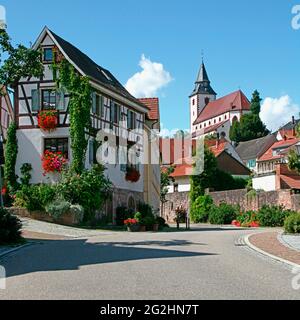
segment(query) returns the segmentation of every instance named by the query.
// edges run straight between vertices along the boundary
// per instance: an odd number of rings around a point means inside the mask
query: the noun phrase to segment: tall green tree
[[[41,57],[41,52],[38,50],[34,50],[25,46],[20,44],[15,47],[12,45],[11,40],[9,36],[5,30],[0,30],[0,60],[1,64],[0,71],[0,83],[5,86],[14,88],[19,79],[23,77],[30,77],[28,76],[38,77],[42,76],[44,70]]]
[[[205,144],[204,151],[204,169],[202,173],[198,175],[192,175],[190,179],[191,185],[190,196],[191,202],[193,202],[200,196],[201,196],[205,194],[205,189],[212,187],[216,175],[217,169],[217,162],[216,158],[206,145]]]
[[[261,110],[261,103],[262,99],[260,97],[259,91],[255,90],[252,95],[251,106],[251,108],[250,109],[253,114],[259,115],[259,114]]]
[[[265,124],[261,121],[259,113],[260,113],[261,107],[260,103],[261,99],[258,91],[255,90],[252,97],[250,108],[250,113],[245,114],[241,116],[240,122],[237,121],[231,126],[230,131],[230,139],[235,142],[238,143],[243,141],[247,141],[263,137],[270,133],[268,129],[267,129]]]

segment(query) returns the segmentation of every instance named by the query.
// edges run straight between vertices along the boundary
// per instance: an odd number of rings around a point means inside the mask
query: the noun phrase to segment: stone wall
[[[186,210],[188,210],[189,204],[189,192],[177,192],[175,193],[170,193],[166,195],[166,198],[167,202],[163,205],[161,207],[161,213],[164,218],[169,222],[174,222],[175,214],[175,209],[180,206],[182,205]]]
[[[300,212],[300,194],[296,194],[291,190],[283,190],[264,192],[251,193],[247,195],[247,191],[244,189],[240,190],[235,190],[215,192],[210,192],[209,194],[213,199],[215,204],[219,205],[222,201],[233,205],[240,204],[241,210],[245,211],[252,210],[256,211],[264,205],[266,204],[271,205],[283,205],[287,209],[295,210]],[[174,222],[175,211],[176,207],[183,205],[188,211],[189,197],[189,192],[179,192],[177,193],[172,193],[168,194],[166,198],[168,202],[163,205],[165,206],[161,208],[162,216],[169,222]]]
[[[75,226],[81,223],[83,218],[83,215],[77,215],[73,213],[69,212],[66,213],[62,215],[58,218],[56,219],[51,216],[45,212],[43,211],[28,211],[28,210],[24,208],[19,208],[13,207],[8,209],[11,213],[21,217],[25,217],[30,218],[36,220],[48,222],[61,224],[71,226]]]

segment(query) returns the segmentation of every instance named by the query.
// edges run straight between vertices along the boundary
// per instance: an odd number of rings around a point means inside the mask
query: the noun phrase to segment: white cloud
[[[300,106],[292,102],[292,99],[287,95],[278,98],[274,98],[268,97],[264,100],[262,104],[260,116],[262,120],[267,126],[271,131],[275,131],[281,126],[292,120],[292,116],[298,117],[300,110]]]
[[[157,95],[158,90],[167,85],[172,79],[172,78],[169,72],[165,70],[163,64],[155,62],[153,62],[149,59],[143,54],[139,63],[139,65],[143,70],[133,75],[127,82],[125,86],[128,91],[134,96],[139,98],[148,97],[152,97]]]

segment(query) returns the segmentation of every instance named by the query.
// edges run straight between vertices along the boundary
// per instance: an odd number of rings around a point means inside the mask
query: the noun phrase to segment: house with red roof
[[[169,188],[169,192],[183,192],[190,191],[190,177],[193,173],[193,162],[192,155],[196,148],[196,140],[184,140],[171,138],[173,139],[161,139],[160,142],[161,157],[163,166],[167,166],[174,165],[174,171],[170,176],[174,178],[174,183]],[[224,138],[220,139],[216,139],[206,140],[205,143],[213,153],[217,160],[218,168],[236,177],[248,178],[251,172],[243,163],[232,144]]]
[[[239,121],[243,114],[250,112],[250,102],[241,90],[236,91],[218,99],[216,92],[212,89],[204,63],[202,62],[195,84],[194,90],[190,96],[190,127],[193,138],[210,135],[219,134],[219,136],[229,140],[229,134],[230,128],[235,121]]]
[[[262,156],[258,158],[257,163],[257,172],[253,180],[253,188],[257,190],[272,191],[280,189],[300,189],[300,176],[295,172],[289,170],[287,166],[288,160],[288,154],[291,149],[295,149],[299,155],[300,151],[300,138],[295,137],[294,135],[287,137],[283,134],[283,139],[275,142]]]

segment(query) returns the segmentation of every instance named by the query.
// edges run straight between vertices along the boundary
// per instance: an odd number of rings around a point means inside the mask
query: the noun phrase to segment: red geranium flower
[[[45,130],[50,132],[56,129],[58,122],[57,111],[55,110],[43,110],[39,112],[38,117],[38,124],[41,129]]]
[[[48,173],[55,172],[61,172],[63,168],[67,161],[64,157],[61,152],[52,152],[47,150],[42,157],[42,166],[44,170],[44,175]]]

